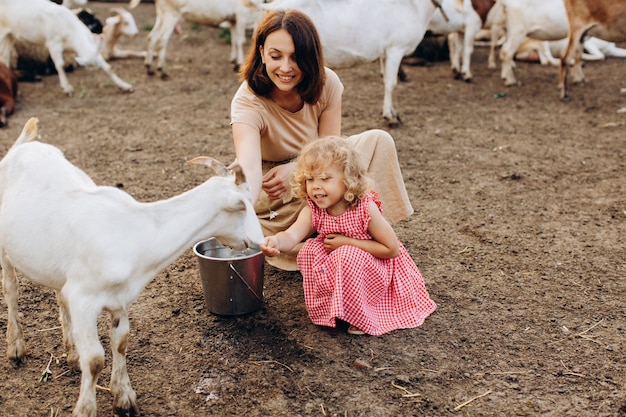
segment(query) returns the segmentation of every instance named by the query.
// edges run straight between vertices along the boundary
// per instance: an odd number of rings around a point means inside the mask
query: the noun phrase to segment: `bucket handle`
[[[235,273],[244,284],[252,293],[256,298],[262,302],[263,302],[263,299],[253,290],[245,279],[241,276],[232,263],[229,262],[229,266],[231,270],[235,272]]]

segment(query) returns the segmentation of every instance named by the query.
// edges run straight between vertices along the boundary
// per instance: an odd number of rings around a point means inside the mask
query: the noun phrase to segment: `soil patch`
[[[421,327],[376,337],[355,336],[311,324],[304,306],[301,275],[265,267],[265,304],[260,311],[241,317],[217,317],[205,309],[197,261],[191,249],[154,279],[131,307],[131,335],[128,350],[129,373],[144,416],[369,416],[607,416],[626,415],[626,289],[624,260],[626,256],[625,114],[615,112],[626,104],[623,61],[614,59],[586,64],[587,85],[571,87],[572,102],[559,101],[556,68],[519,62],[515,72],[523,86],[505,89],[497,71],[487,70],[487,49],[478,47],[474,55],[474,84],[453,80],[447,61],[424,67],[404,67],[410,80],[397,86],[395,97],[404,124],[392,130],[415,215],[396,226],[397,233],[418,265],[439,308]],[[21,83],[16,111],[0,134],[2,155],[11,146],[28,118],[38,116],[42,141],[56,145],[98,184],[120,186],[141,202],[173,197],[205,180],[206,170],[183,164],[194,156],[209,155],[228,163],[234,158],[229,119],[230,100],[240,83],[229,61],[229,49],[218,29],[183,25],[184,34],[172,37],[168,52],[169,81],[147,76],[140,58],[110,62],[120,77],[136,85],[134,94],[122,94],[101,71],[83,67],[68,75],[77,92],[71,99],[63,95],[56,76],[45,77],[42,83]],[[22,281],[20,305],[29,355],[25,366],[14,370],[8,361],[0,361],[0,416],[69,416],[78,396],[80,375],[66,365],[53,292]],[[337,71],[345,86],[343,121],[345,135],[387,126],[381,116],[383,86],[377,63]],[[142,50],[155,16],[154,4],[142,4],[133,12],[143,33],[126,45]],[[113,414],[110,392],[98,390],[98,415]],[[99,328],[103,343],[108,350],[108,318],[103,314]],[[100,385],[108,386],[112,361],[108,351]],[[90,2],[97,15],[106,17],[111,4]],[[51,359],[51,375],[46,382],[39,380]],[[6,329],[6,308],[0,309],[0,329]],[[6,339],[0,338],[0,351],[6,350]]]

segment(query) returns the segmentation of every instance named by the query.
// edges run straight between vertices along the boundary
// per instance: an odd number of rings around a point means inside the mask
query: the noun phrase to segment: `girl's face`
[[[283,28],[273,32],[267,36],[264,45],[260,47],[260,53],[268,75],[278,90],[285,92],[293,91],[300,82],[303,76],[296,62],[295,53],[295,48],[292,36]]]
[[[348,206],[344,198],[346,190],[343,171],[339,165],[335,164],[330,164],[313,173],[310,177],[306,178],[306,189],[308,197],[319,207],[326,210],[330,215],[339,215],[346,211]]]

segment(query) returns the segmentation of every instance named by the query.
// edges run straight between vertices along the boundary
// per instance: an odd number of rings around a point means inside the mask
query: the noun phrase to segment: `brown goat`
[[[15,99],[17,95],[17,88],[18,88],[16,76],[11,69],[0,61],[0,128],[6,126],[8,116],[12,114],[14,110]]]
[[[585,79],[582,70],[582,63],[583,39],[587,36],[594,36],[607,41],[614,42],[626,41],[626,2],[610,0],[565,0],[564,3],[569,24],[568,44],[561,58],[559,77],[560,96],[562,100],[569,100],[567,80],[571,59],[575,60],[572,68],[573,82],[584,83]]]

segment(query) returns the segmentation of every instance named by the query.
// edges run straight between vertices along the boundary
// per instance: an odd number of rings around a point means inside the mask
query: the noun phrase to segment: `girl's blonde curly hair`
[[[349,207],[354,207],[371,189],[372,181],[368,176],[357,152],[348,140],[341,137],[330,136],[311,141],[302,149],[296,161],[297,163],[291,184],[294,196],[306,201],[308,197],[306,191],[306,179],[311,177],[320,172],[329,165],[338,165],[343,172],[346,191],[343,196]]]

